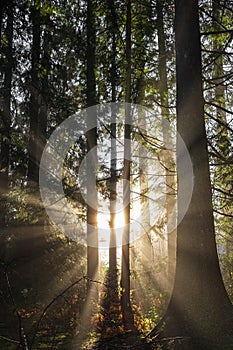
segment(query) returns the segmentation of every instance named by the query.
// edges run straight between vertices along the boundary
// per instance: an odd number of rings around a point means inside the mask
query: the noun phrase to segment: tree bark
[[[111,164],[110,177],[111,175],[110,184],[110,238],[109,261],[109,274],[111,284],[117,291],[117,249],[116,234],[115,225],[116,211],[117,189],[117,174],[116,170],[117,163],[116,134],[116,116],[113,108],[112,110],[111,121]],[[112,37],[112,48],[111,71],[111,84],[112,88],[111,97],[112,102],[115,103],[116,101],[116,59],[117,54],[116,43],[116,34],[117,26],[115,6],[114,0],[110,0],[109,3],[110,18]]]
[[[91,152],[92,155],[87,165],[87,195],[88,199],[87,210],[87,275],[89,279],[87,287],[88,293],[92,294],[91,299],[98,300],[98,293],[97,289],[90,280],[93,280],[97,278],[98,270],[98,242],[97,219],[97,204],[98,200],[97,198],[96,183],[97,157],[97,135],[96,118],[95,107],[91,109],[87,109],[87,126],[88,130],[86,134],[87,142],[87,152]],[[86,58],[87,68],[87,107],[96,106],[96,89],[95,66],[95,35],[96,37],[95,28],[94,5],[93,0],[87,0],[87,20],[86,24],[87,36],[87,54]]]
[[[217,154],[224,160],[228,160],[230,157],[231,144],[228,129],[224,126],[227,125],[226,104],[226,88],[225,83],[222,78],[224,75],[223,54],[220,52],[224,50],[224,43],[219,38],[213,37],[213,52],[216,52],[216,56],[214,61],[213,74],[213,78],[215,82],[215,89],[214,89],[216,105],[215,113],[217,122],[216,127],[216,144]],[[220,165],[215,167],[214,172],[214,184],[220,187],[222,191],[230,194],[228,177],[233,168],[226,165]],[[230,217],[221,217],[218,226],[218,232],[224,232],[225,240],[225,258],[230,259],[231,245],[231,241],[227,238],[231,236],[232,218]],[[213,30],[217,31],[221,29],[221,18],[223,10],[218,0],[213,0],[212,4],[213,26]],[[215,208],[226,214],[231,214],[231,199],[229,196],[225,195],[218,199],[218,193],[213,193],[217,196]],[[231,274],[231,268],[229,265],[229,271],[227,275]]]
[[[124,142],[124,151],[123,190],[123,196],[124,218],[125,221],[124,226],[122,240],[122,256],[121,279],[121,302],[123,317],[123,321],[125,329],[133,329],[134,322],[130,299],[130,254],[129,250],[130,246],[129,241],[130,243],[130,181],[131,147],[131,109],[129,104],[131,101],[131,0],[127,0],[126,15],[126,60],[127,64],[126,69],[126,85],[125,100],[126,104],[125,111],[125,119]]]
[[[154,331],[156,332],[163,325],[160,337],[181,336],[183,340],[178,349],[222,349],[231,342],[229,336],[232,336],[232,306],[225,290],[220,271],[216,247],[214,227],[207,145],[204,118],[203,98],[201,68],[200,41],[198,6],[198,0],[176,0],[175,5],[176,62],[177,80],[177,131],[181,136],[188,150],[193,164],[194,186],[191,201],[188,209],[177,229],[177,261],[174,288],[166,314]],[[180,142],[177,142],[178,199],[178,220],[181,213],[186,190],[184,162]]]
[[[11,94],[12,82],[13,60],[13,2],[10,0],[5,9],[7,17],[7,23],[5,32],[6,42],[7,43],[3,50],[5,63],[2,68],[2,72],[4,76],[2,91],[1,116],[1,121],[0,156],[0,222],[1,228],[5,226],[7,222],[7,197],[9,189],[9,169],[10,147],[10,142],[11,134],[10,136],[11,113]]]
[[[174,280],[176,257],[176,232],[174,223],[172,219],[175,202],[175,187],[174,162],[172,155],[171,150],[167,149],[163,151],[161,159],[164,164],[165,170],[166,192],[166,200],[165,204],[166,216],[167,241],[168,261],[168,274],[167,278],[168,284],[167,288],[171,291]],[[166,50],[166,40],[164,28],[163,11],[163,0],[156,0],[157,20],[158,41],[159,53],[159,60],[158,64],[159,76],[159,90],[162,119],[162,128],[164,142],[166,148],[170,144],[169,139],[169,131],[167,127],[169,120],[168,95],[167,67]]]
[[[46,134],[48,121],[49,105],[50,94],[49,81],[49,73],[51,66],[50,62],[51,48],[51,37],[50,30],[51,22],[48,14],[45,19],[45,26],[43,36],[42,56],[41,59],[42,74],[41,81],[41,88],[39,92],[39,99],[38,128],[38,143],[39,161],[40,161],[46,141]]]
[[[30,99],[30,115],[29,138],[28,151],[29,155],[28,168],[28,179],[38,184],[39,178],[39,165],[40,161],[39,148],[39,91],[39,70],[41,50],[41,39],[40,10],[33,6],[31,10],[32,26],[32,47],[31,52],[32,56],[31,63],[31,79],[30,90],[31,94]]]
[[[148,161],[147,150],[144,146],[143,143],[139,143],[139,173],[140,177],[139,181],[140,185],[140,197],[141,219],[141,228],[140,247],[141,263],[142,265],[151,276],[151,271],[150,267],[153,263],[154,255],[154,251],[150,232],[151,228],[150,221],[150,209],[148,195],[149,190],[148,175]],[[145,97],[145,82],[144,71],[139,76],[137,80],[137,97],[135,102],[139,105],[143,104]],[[139,117],[138,123],[140,131],[143,135],[147,135],[147,122],[145,116],[145,112],[142,110]],[[143,68],[145,65],[145,58],[144,60]],[[140,37],[140,42],[142,39]]]
[[[217,124],[217,128],[216,128],[218,144],[218,149],[222,157],[228,158],[230,150],[230,141],[228,135],[228,130],[221,124],[223,123],[227,124],[226,116],[225,103],[225,94],[226,88],[224,83],[221,77],[224,76],[223,61],[223,56],[221,53],[222,50],[224,50],[224,46],[220,39],[214,38],[213,41],[213,49],[216,53],[216,57],[214,61],[214,67],[213,76],[215,83],[215,100],[217,105],[218,103],[220,107],[216,107],[216,118],[221,122]],[[221,29],[220,23],[221,21],[221,7],[218,0],[213,0],[212,6],[213,18],[213,29],[217,31]]]

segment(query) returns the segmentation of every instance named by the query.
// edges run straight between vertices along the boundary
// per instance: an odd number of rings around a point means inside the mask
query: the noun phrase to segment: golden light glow
[[[104,214],[106,213],[99,212],[97,218],[98,227],[101,228],[105,229],[109,229],[110,228],[109,223],[110,218],[109,214]],[[114,225],[115,229],[123,228],[124,224],[124,215],[123,211],[119,211],[121,212],[116,213]]]
[[[97,223],[99,228],[108,229],[109,227],[109,216],[103,213],[99,212],[97,215]]]

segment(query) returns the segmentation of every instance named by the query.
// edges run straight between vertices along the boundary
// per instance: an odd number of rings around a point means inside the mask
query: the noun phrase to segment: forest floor
[[[152,350],[161,349],[157,341],[148,341],[144,336],[139,334],[140,333],[135,333],[131,331],[127,331],[121,333],[117,335],[101,338],[101,334],[92,333],[92,336],[90,336],[84,341],[80,342],[76,341],[73,343],[72,350],[113,350],[117,349],[128,350],[148,350]]]
[[[144,335],[137,332],[131,331],[126,331],[113,336],[101,338],[101,333],[92,333],[86,340],[81,343],[76,342],[71,349],[74,350],[113,350],[117,349],[128,350],[156,350],[167,349],[171,350],[184,349],[189,350],[193,349],[190,343],[187,343],[187,338],[180,337],[168,338],[159,339],[155,336],[151,338],[148,338]]]
[[[97,341],[89,347],[85,348],[88,350],[108,350],[113,349],[111,350],[118,349],[141,349],[145,350],[152,349],[151,345],[146,343],[144,340],[137,335],[130,332],[127,332],[120,335]]]
[[[93,344],[92,346],[83,348],[86,350],[113,350],[117,349],[128,350],[152,350],[171,349],[169,350],[181,349],[180,346],[184,344],[180,339],[168,339],[161,343],[155,340],[148,342],[144,339],[146,338],[135,337],[131,335],[121,335],[123,336],[114,337],[107,340],[99,341]],[[184,346],[184,349],[192,349],[190,348]]]

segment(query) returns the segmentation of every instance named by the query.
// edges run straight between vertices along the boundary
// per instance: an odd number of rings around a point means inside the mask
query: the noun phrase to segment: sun
[[[104,246],[109,247],[110,233],[110,216],[109,207],[104,205],[100,207],[97,216],[97,224],[99,235],[99,240],[101,244],[105,243]],[[140,200],[134,199],[132,202],[131,212],[130,217],[131,215],[131,222],[130,222],[132,234],[137,236],[141,232],[136,232],[141,230],[140,223],[141,219],[140,215],[141,213],[141,209]],[[122,239],[122,235],[125,224],[124,211],[123,207],[119,207],[115,215],[114,226],[115,231],[117,240],[118,245],[121,239]]]
[[[110,215],[102,212],[99,212],[97,215],[97,220],[98,228],[108,229],[110,228],[109,223],[110,219]],[[124,212],[122,211],[118,211],[120,212],[117,212],[115,217],[114,228],[116,229],[123,228],[125,222],[124,217]]]
[[[109,215],[105,214],[106,213],[99,212],[97,215],[97,222],[98,228],[109,229]]]
[[[110,240],[110,228],[109,224],[110,218],[110,214],[108,213],[99,212],[97,215],[98,232],[99,240],[99,248],[102,249],[107,249],[109,248]],[[122,238],[122,234],[124,226],[124,215],[123,211],[119,211],[116,215],[115,220],[115,225],[114,225],[116,237],[116,244],[118,247],[121,246]]]

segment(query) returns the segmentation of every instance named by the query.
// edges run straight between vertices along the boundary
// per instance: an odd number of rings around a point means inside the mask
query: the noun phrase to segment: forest
[[[110,349],[223,350],[233,349],[233,76],[233,0],[17,0],[0,0],[0,350],[106,350]]]

